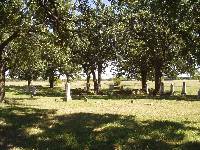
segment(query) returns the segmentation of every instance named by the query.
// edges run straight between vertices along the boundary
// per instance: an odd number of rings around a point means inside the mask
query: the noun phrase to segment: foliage
[[[17,78],[22,80],[26,80],[30,82],[33,80],[35,80],[39,77],[40,77],[42,73],[44,68],[44,64],[41,58],[41,52],[42,46],[40,42],[41,38],[40,35],[32,33],[29,33],[22,37],[17,40],[17,43],[13,43],[11,46],[10,54],[10,58],[8,58],[9,63],[8,64],[10,69],[9,70],[9,75],[13,78]]]
[[[121,55],[123,62],[118,61],[119,63],[119,67],[122,73],[124,71],[128,73],[128,76],[133,76],[138,79],[142,79],[143,85],[145,85],[145,81],[148,79],[152,80],[152,76],[154,76],[155,84],[155,88],[157,92],[160,86],[160,80],[163,75],[171,77],[175,77],[180,73],[186,72],[193,73],[197,62],[191,54],[189,47],[196,49],[195,43],[200,43],[196,41],[196,36],[199,36],[199,35],[188,21],[193,18],[194,20],[190,22],[192,22],[198,18],[198,15],[192,15],[190,10],[197,6],[199,2],[183,1],[177,1],[170,3],[167,1],[162,1],[155,0],[151,1],[137,1],[133,2],[127,1],[121,1],[118,7],[119,11],[118,15],[120,19],[117,23],[120,28],[120,34],[118,38],[118,45],[120,48],[119,54]],[[183,30],[187,31],[189,35],[195,34],[195,36],[191,37],[190,42],[184,39],[187,38],[182,36]],[[185,50],[187,46],[187,53]],[[188,28],[192,30],[187,30]]]
[[[119,86],[121,82],[121,78],[120,77],[117,77],[113,78],[113,81],[114,85]]]
[[[111,61],[118,67],[118,71],[120,75],[124,74],[130,77],[141,80],[143,90],[146,85],[147,80],[155,80],[155,94],[158,92],[162,76],[166,76],[170,78],[174,78],[181,73],[189,73],[193,76],[200,61],[199,54],[199,15],[200,13],[198,8],[199,4],[199,0],[186,0],[168,1],[152,0],[150,1],[110,0],[110,5],[106,5],[103,1],[85,0],[72,1],[32,0],[26,0],[22,1],[16,0],[0,1],[0,82],[0,100],[3,101],[5,90],[5,71],[9,69],[12,76],[16,76],[22,79],[30,80],[35,79],[39,76],[43,76],[45,79],[49,78],[51,88],[55,81],[59,76],[64,74],[69,82],[70,78],[74,78],[82,69],[87,76],[88,82],[91,74],[93,75],[94,89],[95,93],[98,93],[101,83],[101,75]],[[96,78],[96,72],[98,73]]]
[[[58,79],[55,81],[55,85],[58,86],[62,84],[62,80],[60,79]]]

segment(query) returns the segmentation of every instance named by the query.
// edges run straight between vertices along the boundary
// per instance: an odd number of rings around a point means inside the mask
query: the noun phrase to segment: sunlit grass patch
[[[25,134],[30,135],[35,135],[40,134],[44,131],[43,130],[37,127],[29,127],[25,129]]]
[[[1,117],[0,120],[0,127],[7,126],[12,125],[8,123],[7,123],[5,119]]]
[[[21,147],[14,147],[12,148],[8,149],[10,150],[23,150],[23,148]]]
[[[123,124],[122,126],[119,122],[114,122],[112,123],[104,124],[99,127],[96,128],[92,130],[95,132],[98,132],[110,129],[111,128],[123,128]]]

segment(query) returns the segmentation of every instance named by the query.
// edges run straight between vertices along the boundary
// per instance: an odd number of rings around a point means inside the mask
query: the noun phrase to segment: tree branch
[[[20,30],[16,31],[8,38],[0,44],[0,54],[2,54],[4,48],[13,40],[19,35]]]

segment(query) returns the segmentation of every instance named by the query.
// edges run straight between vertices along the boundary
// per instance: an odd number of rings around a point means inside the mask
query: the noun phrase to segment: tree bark
[[[95,70],[92,70],[93,80],[94,86],[94,90],[95,94],[98,94],[99,90],[98,92],[98,84],[95,72]]]
[[[3,56],[3,53],[5,52],[3,52],[5,47],[13,40],[17,37],[18,37],[20,30],[16,31],[13,33],[13,34],[0,44],[0,101],[1,103],[4,99],[5,95],[5,70],[6,72],[5,63],[3,59],[2,60]]]
[[[89,72],[85,74],[87,75],[87,77],[86,90],[88,92],[90,92],[90,72]]]
[[[5,95],[5,74],[6,68],[5,63],[3,59],[3,56],[4,52],[3,52],[5,47],[13,40],[17,37],[18,37],[19,33],[20,30],[19,30],[17,31],[16,31],[9,37],[4,41],[1,43],[0,44],[0,101],[1,103],[4,99]]]
[[[158,94],[160,87],[161,83],[161,79],[162,75],[161,68],[160,66],[156,66],[155,69],[155,86],[154,95]]]
[[[68,84],[70,82],[70,78],[69,74],[64,74],[66,75],[66,80]]]
[[[52,70],[49,75],[49,78],[50,88],[54,88],[54,80],[55,82],[54,77],[54,72]]]
[[[98,93],[100,91],[101,87],[101,83],[102,79],[101,74],[102,76],[102,64],[99,64],[98,67]]]
[[[147,70],[146,65],[141,65],[141,76],[142,80],[141,78],[142,82],[141,80],[142,84],[142,90],[145,91],[146,90],[147,78]]]
[[[3,102],[5,95],[5,65],[1,60],[0,65],[0,102]]]
[[[28,79],[28,87],[30,87],[31,83],[32,80],[30,79]]]
[[[5,47],[13,40],[17,37],[18,37],[19,33],[19,31],[20,30],[16,31],[8,38],[0,44],[0,47],[1,55],[2,57],[2,52]]]
[[[146,92],[145,89],[146,91],[147,78],[147,72],[141,72],[142,82],[141,80],[142,84],[142,90]]]
[[[49,77],[50,88],[54,88],[54,79],[53,78],[55,77]]]

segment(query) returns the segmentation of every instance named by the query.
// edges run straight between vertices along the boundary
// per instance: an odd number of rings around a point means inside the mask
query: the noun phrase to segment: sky
[[[110,5],[110,2],[107,0],[102,0],[102,2],[108,6]],[[93,2],[91,2],[96,0],[90,0],[90,4],[93,5]]]

